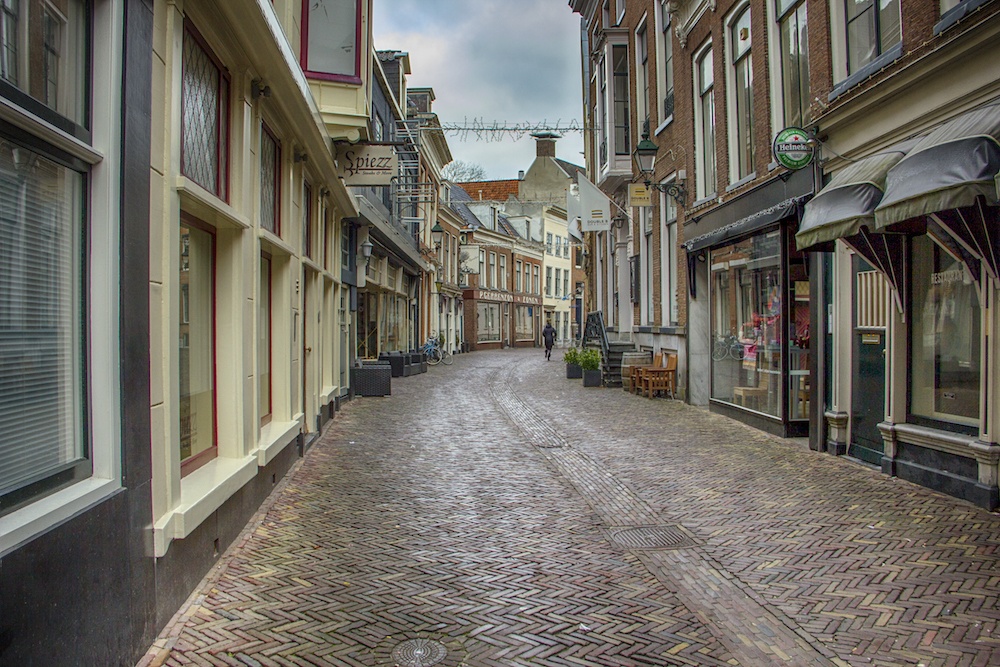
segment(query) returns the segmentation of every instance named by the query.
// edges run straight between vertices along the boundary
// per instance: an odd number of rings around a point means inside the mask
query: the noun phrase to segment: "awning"
[[[951,235],[963,250],[980,259],[990,277],[1000,286],[1000,208],[987,205],[984,199],[978,198],[972,206],[937,212],[929,216],[930,221],[937,224]],[[974,278],[978,280],[978,270],[973,270],[970,266]],[[958,255],[966,265],[975,264]]]
[[[892,287],[893,298],[899,312],[905,316],[906,293],[907,285],[908,244],[904,234],[891,232],[879,233],[871,232],[867,226],[862,226],[857,234],[843,238],[843,241],[866,260],[885,277]]]
[[[993,202],[997,194],[996,179],[1000,170],[1000,103],[995,103],[963,114],[943,124],[919,141],[907,155],[890,169],[886,177],[886,190],[881,202],[875,209],[875,229],[880,230],[896,223],[946,210],[972,206],[979,195]]]
[[[881,200],[884,192],[887,172],[902,159],[906,152],[902,147],[861,159],[840,170],[824,188],[805,205],[803,218],[796,236],[797,248],[801,250],[859,233],[862,225],[874,228],[874,210]]]
[[[706,248],[717,246],[764,228],[785,218],[797,213],[799,207],[809,196],[793,197],[722,227],[716,230],[688,240],[682,244],[690,254]]]

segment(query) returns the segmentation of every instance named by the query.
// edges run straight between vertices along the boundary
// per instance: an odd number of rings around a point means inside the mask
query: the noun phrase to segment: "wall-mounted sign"
[[[628,206],[632,207],[652,207],[652,200],[650,191],[643,183],[630,183],[628,192],[629,200]]]
[[[788,127],[779,132],[776,136],[773,143],[773,153],[776,161],[782,166],[791,170],[802,169],[810,164],[814,154],[812,141],[804,129],[793,127]]]
[[[390,179],[397,175],[398,165],[397,157],[393,147],[388,145],[354,145],[341,148],[338,154],[339,176],[343,178],[348,186],[373,185],[390,185]]]

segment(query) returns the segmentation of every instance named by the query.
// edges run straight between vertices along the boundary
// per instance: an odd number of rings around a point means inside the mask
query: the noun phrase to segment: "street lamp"
[[[641,140],[633,153],[633,159],[637,169],[643,175],[646,188],[665,193],[672,197],[681,208],[685,207],[686,191],[683,185],[675,181],[667,184],[651,183],[658,146],[649,139],[648,121]]]
[[[374,246],[370,239],[366,239],[364,243],[361,244],[361,249],[364,262],[367,265],[371,257],[373,252]]]
[[[444,232],[444,230],[437,221],[431,229],[431,235],[432,241],[435,247],[435,250],[439,250],[441,245]]]

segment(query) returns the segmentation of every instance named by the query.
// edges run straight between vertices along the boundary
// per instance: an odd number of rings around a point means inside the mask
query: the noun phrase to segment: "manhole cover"
[[[663,549],[689,547],[696,546],[697,542],[689,533],[679,526],[650,526],[627,528],[616,531],[612,534],[613,540],[623,547],[630,549]]]
[[[444,644],[434,640],[423,638],[416,638],[400,642],[392,651],[392,658],[397,667],[430,667],[439,663],[447,656],[447,650]]]

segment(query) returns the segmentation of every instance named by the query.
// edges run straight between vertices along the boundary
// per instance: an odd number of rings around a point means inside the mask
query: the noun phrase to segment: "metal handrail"
[[[592,340],[596,339],[600,343],[602,354],[602,360],[605,364],[609,358],[610,344],[607,335],[607,330],[605,325],[602,311],[596,311],[588,313],[585,327],[585,331],[583,341],[585,345]]]

